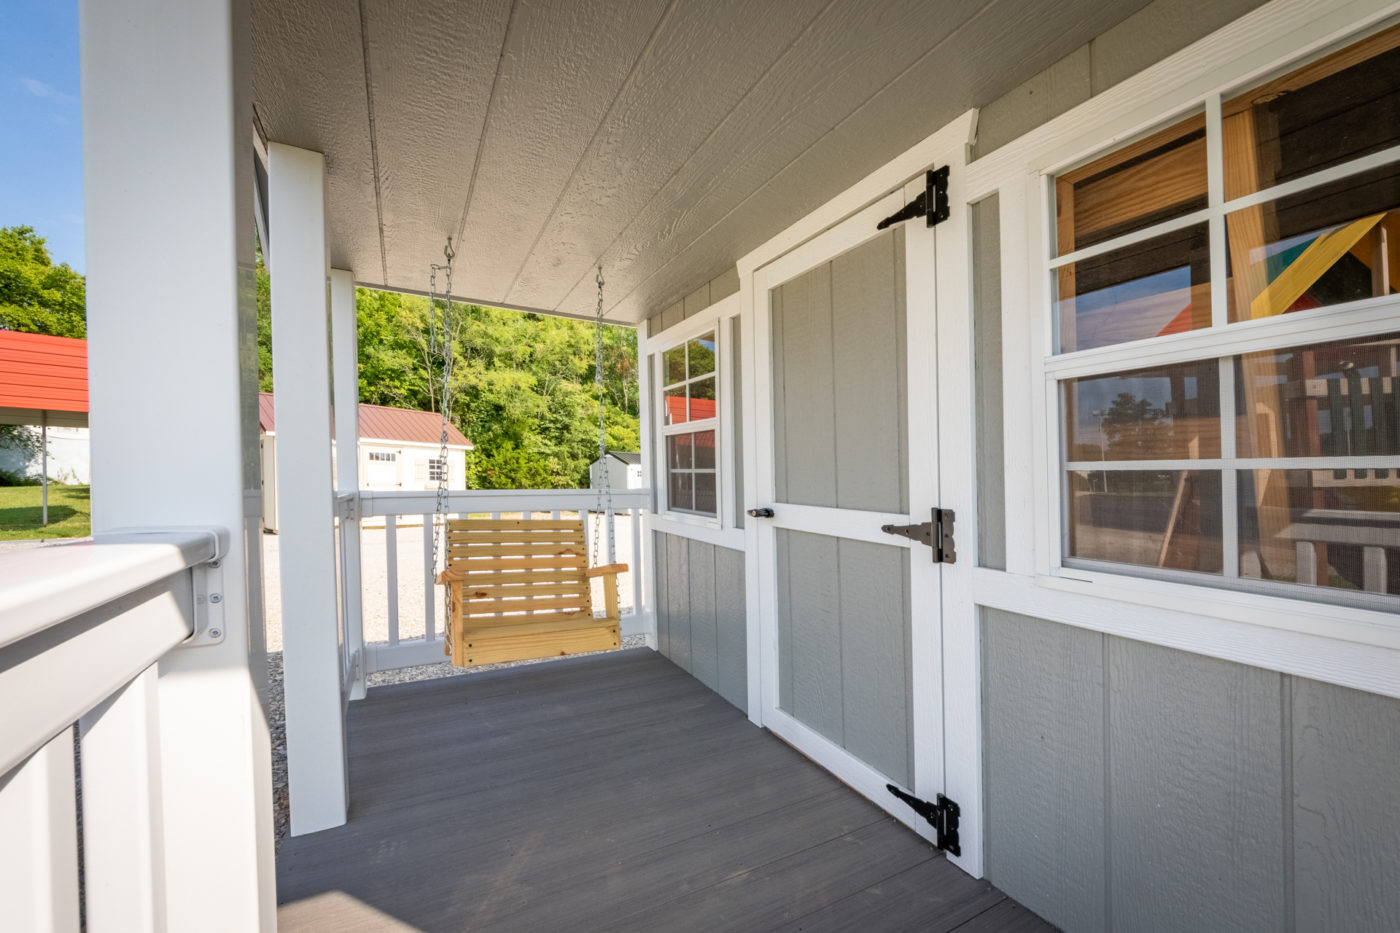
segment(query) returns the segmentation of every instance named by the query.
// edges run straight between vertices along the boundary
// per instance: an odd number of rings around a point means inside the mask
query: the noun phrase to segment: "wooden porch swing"
[[[433,567],[441,554],[444,568],[435,581],[447,588],[444,604],[444,653],[460,668],[620,648],[621,641],[617,577],[629,567],[620,562],[590,568],[584,516],[577,519],[449,519],[447,513],[447,470],[440,471],[433,532]],[[453,248],[449,237],[445,251],[446,265],[431,265],[429,295],[430,354],[442,354],[442,462],[446,464],[451,395],[450,384],[454,354],[451,329]],[[595,346],[595,380],[599,393],[599,458],[605,457],[603,373],[603,276],[599,268]],[[608,556],[614,553],[610,489],[600,489],[595,522],[608,521]],[[602,578],[605,614],[595,618],[592,590],[593,579]],[[445,272],[446,290],[440,309],[436,289],[438,271]],[[600,553],[598,524],[594,525],[594,550]]]

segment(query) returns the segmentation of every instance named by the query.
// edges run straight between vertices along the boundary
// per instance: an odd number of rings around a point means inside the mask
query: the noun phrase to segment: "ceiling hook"
[[[444,252],[447,262],[450,266],[455,258],[455,251],[452,244],[452,237],[448,236]]]

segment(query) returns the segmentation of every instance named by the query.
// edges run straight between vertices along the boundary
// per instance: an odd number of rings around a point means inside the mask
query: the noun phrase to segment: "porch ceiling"
[[[592,313],[595,264],[605,268],[610,319],[634,323],[731,267],[738,258],[963,111],[990,102],[1144,5],[1146,0],[800,0],[763,3],[741,0],[423,0],[409,5],[387,0],[253,0],[254,104],[265,138],[326,153],[332,266],[351,269],[362,284],[420,292],[448,234],[459,244],[458,294],[485,303],[565,314]]]

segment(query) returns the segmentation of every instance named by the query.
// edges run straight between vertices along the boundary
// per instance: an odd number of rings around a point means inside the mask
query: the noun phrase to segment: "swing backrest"
[[[464,519],[449,521],[447,560],[448,577],[460,577],[460,587],[454,588],[462,604],[453,607],[452,616],[491,624],[540,623],[593,618],[593,607],[583,520],[551,519]]]

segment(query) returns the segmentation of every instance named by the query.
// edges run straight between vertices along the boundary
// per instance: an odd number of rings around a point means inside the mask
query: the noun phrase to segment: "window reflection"
[[[1208,228],[1203,223],[1058,268],[1056,309],[1062,353],[1172,334],[1210,326],[1211,320]]]
[[[1071,557],[1171,569],[1221,573],[1222,567],[1221,485],[1219,472],[1181,471],[1073,471],[1069,473],[1068,553]]]
[[[1242,457],[1400,456],[1400,333],[1240,356],[1236,370],[1237,449]]]
[[[1263,470],[1239,472],[1239,532],[1241,576],[1384,594],[1400,594],[1400,476],[1391,471]]]
[[[1092,461],[1186,459],[1214,458],[1220,456],[1219,364],[1212,360],[1065,381],[1065,437],[1070,461]]]
[[[1400,285],[1400,202],[1400,166],[1391,165],[1226,215],[1230,267],[1229,318],[1233,321],[1255,319],[1395,293]]]
[[[1225,158],[1225,195],[1229,200],[1400,144],[1400,27],[1395,27],[1222,103],[1222,134]]]

